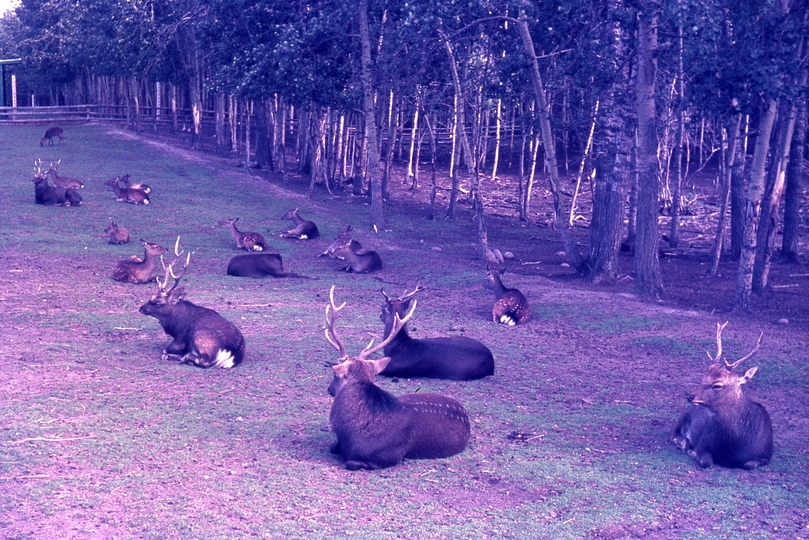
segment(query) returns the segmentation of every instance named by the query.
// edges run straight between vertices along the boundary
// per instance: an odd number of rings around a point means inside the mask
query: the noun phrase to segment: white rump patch
[[[300,238],[302,240],[304,240],[308,239],[308,235],[301,235]]]
[[[143,204],[146,205],[150,204],[150,203],[149,199],[144,199]]]
[[[500,323],[502,324],[506,324],[510,326],[515,326],[516,322],[513,318],[508,315],[502,315],[500,318]]]
[[[234,366],[234,358],[232,352],[228,350],[222,349],[217,352],[216,360],[213,366],[226,369],[231,368]]]

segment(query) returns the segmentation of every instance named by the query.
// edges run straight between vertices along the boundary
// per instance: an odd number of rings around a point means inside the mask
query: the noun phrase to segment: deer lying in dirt
[[[456,380],[473,380],[494,374],[494,359],[491,351],[479,341],[463,336],[414,339],[408,335],[406,325],[403,324],[398,332],[384,348],[384,354],[391,359],[380,375],[405,378],[422,377]],[[385,325],[385,338],[389,336],[395,327],[395,321],[403,318],[416,301],[413,296],[423,289],[417,286],[413,292],[404,294],[398,298],[392,299],[382,290],[385,300],[380,318]]]
[[[343,269],[348,272],[361,273],[369,273],[378,271],[382,269],[382,262],[381,258],[377,252],[369,249],[362,249],[360,243],[354,240],[351,236],[352,227],[349,225],[346,229],[338,234],[335,240],[322,255],[329,255],[334,258],[345,260],[350,265]]]
[[[240,249],[244,249],[248,251],[265,251],[268,247],[265,239],[260,233],[252,232],[242,232],[237,229],[235,223],[239,221],[239,217],[232,219],[226,219],[219,222],[219,226],[224,227],[229,229],[232,236],[236,242],[236,247]]]
[[[721,333],[727,323],[717,326],[716,338],[717,344],[717,353],[707,374],[689,399],[692,404],[680,418],[672,435],[672,442],[680,449],[684,451],[702,467],[706,468],[716,464],[724,467],[752,469],[769,463],[773,449],[771,421],[766,409],[743,393],[741,386],[749,381],[757,371],[757,367],[751,368],[741,375],[732,370],[752,356],[759,348],[761,336],[753,350],[746,356],[732,363],[724,361],[724,366],[719,364],[722,353]]]
[[[501,281],[501,277],[505,270],[488,270],[484,282],[484,287],[493,290],[496,300],[492,310],[492,315],[493,321],[511,326],[527,322],[531,316],[531,309],[525,296],[518,290],[514,288],[506,288]]]
[[[283,277],[296,278],[308,278],[299,274],[284,271],[282,258],[280,254],[258,253],[256,254],[244,254],[233,257],[229,262],[227,269],[227,275],[239,277],[262,278],[269,276],[279,278]]]
[[[230,368],[238,364],[244,359],[245,343],[243,336],[237,327],[214,310],[199,306],[185,300],[185,289],[177,287],[190,262],[190,252],[187,256],[183,267],[177,271],[174,267],[182,258],[183,253],[179,251],[179,236],[175,245],[175,259],[167,266],[163,263],[164,273],[163,281],[156,277],[158,291],[153,297],[139,308],[140,313],[156,318],[164,330],[174,340],[163,350],[162,360],[171,359],[205,368],[211,367]],[[170,277],[175,281],[168,287]]]
[[[319,233],[318,228],[314,222],[302,218],[297,214],[298,208],[287,212],[282,216],[281,220],[290,220],[295,223],[295,227],[280,235],[281,237],[288,238],[297,238],[302,240],[319,238]]]
[[[116,196],[116,200],[119,202],[125,202],[140,205],[150,205],[150,198],[145,192],[138,189],[128,188],[122,188],[119,183],[120,181],[120,177],[116,177],[105,181],[104,184],[110,186]]]
[[[49,145],[54,145],[53,139],[58,138],[60,143],[64,143],[64,133],[62,128],[58,127],[53,127],[46,130],[44,137],[40,140],[40,145],[43,146],[45,141],[48,141]]]
[[[130,235],[126,228],[118,227],[115,222],[111,222],[105,229],[104,232],[109,235],[109,241],[108,243],[117,245],[124,244],[130,242]]]
[[[49,185],[47,173],[43,172],[40,167],[35,162],[35,175],[32,180],[35,188],[35,203],[47,206],[53,205],[72,206],[77,206],[82,204],[82,198],[76,189],[53,186]]]
[[[164,248],[156,243],[151,243],[141,239],[141,243],[144,247],[145,251],[144,260],[134,257],[118,262],[113,272],[113,279],[120,282],[125,282],[137,284],[144,284],[150,282],[155,279],[154,272],[157,267],[157,258],[168,251]]]
[[[348,355],[335,327],[336,314],[346,305],[336,306],[334,300],[334,285],[330,291],[330,303],[326,309],[326,338],[340,353],[338,364],[332,366],[334,378],[327,391],[335,398],[330,413],[330,425],[337,438],[330,451],[343,456],[348,470],[385,468],[398,464],[405,458],[426,459],[449,457],[463,451],[470,437],[470,426],[467,414],[462,405],[454,399],[433,393],[408,394],[397,398],[374,384],[373,377],[384,370],[390,359],[368,360],[370,356],[390,343],[412,315],[416,306],[415,300],[408,314],[402,319],[396,318],[393,329],[387,339],[375,346],[371,343],[355,358]]]

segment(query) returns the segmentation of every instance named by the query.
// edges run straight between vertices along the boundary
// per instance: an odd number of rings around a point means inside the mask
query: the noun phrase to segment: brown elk
[[[409,336],[404,323],[394,338],[385,346],[384,354],[391,359],[380,375],[405,378],[422,377],[456,380],[474,380],[494,374],[494,360],[492,352],[479,341],[462,336],[415,339]],[[385,337],[388,337],[396,326],[396,320],[402,319],[416,301],[413,296],[423,289],[417,286],[414,291],[393,299],[382,290],[385,300],[380,318],[385,325]]]
[[[118,178],[123,183],[125,188],[136,189],[141,191],[147,194],[151,194],[151,187],[147,184],[140,182],[131,182],[131,174],[126,174]]]
[[[117,177],[105,181],[104,184],[110,186],[116,196],[116,200],[119,202],[125,202],[140,205],[146,205],[150,204],[150,198],[146,193],[138,189],[126,188],[121,188],[119,182],[121,177]]]
[[[531,310],[525,296],[518,290],[514,288],[506,288],[501,281],[501,277],[504,273],[504,269],[498,270],[488,270],[484,282],[484,287],[493,290],[496,300],[492,310],[492,315],[493,321],[511,326],[527,322],[531,317]]]
[[[733,369],[753,355],[759,349],[761,334],[754,349],[746,356],[732,363],[724,359],[724,365],[718,364],[722,354],[721,333],[727,323],[716,326],[717,353],[707,374],[689,399],[691,404],[679,420],[672,435],[672,442],[680,449],[684,451],[702,467],[707,468],[715,464],[725,467],[750,469],[769,464],[773,449],[771,420],[766,410],[760,403],[753,401],[742,392],[741,386],[751,380],[758,367],[749,368],[744,374],[734,373]]]
[[[398,464],[405,458],[426,459],[449,457],[463,451],[470,437],[470,426],[468,416],[462,405],[454,399],[433,393],[417,393],[397,397],[374,385],[373,376],[383,371],[390,359],[369,360],[370,356],[390,343],[412,315],[416,307],[416,301],[402,320],[397,317],[390,335],[375,347],[372,342],[356,357],[351,357],[346,353],[344,345],[335,328],[335,318],[344,305],[336,306],[334,300],[334,286],[332,286],[326,312],[326,339],[340,353],[338,364],[331,366],[335,376],[327,391],[335,398],[330,413],[330,425],[337,439],[330,449],[332,453],[343,455],[348,470],[385,468]]]
[[[47,174],[42,171],[40,166],[35,163],[35,174],[32,180],[35,188],[35,203],[47,206],[53,205],[74,206],[82,205],[82,198],[76,189],[53,186],[49,185]]]
[[[112,244],[119,245],[124,244],[130,242],[130,235],[126,228],[118,227],[115,222],[111,222],[105,229],[104,232],[109,235],[109,243]]]
[[[227,275],[239,277],[262,278],[270,276],[278,278],[284,277],[297,278],[308,278],[299,274],[284,271],[282,258],[280,254],[260,253],[255,254],[244,254],[233,257],[229,262],[227,269]]]
[[[168,251],[164,248],[156,243],[151,243],[141,239],[141,242],[145,250],[144,260],[134,257],[118,262],[113,272],[113,279],[120,282],[125,282],[137,284],[142,284],[150,282],[155,279],[154,272],[157,267],[157,258]]]
[[[378,271],[382,269],[382,262],[381,258],[377,252],[369,249],[362,249],[360,244],[354,240],[351,235],[352,229],[350,225],[338,234],[335,240],[322,255],[329,255],[334,258],[345,260],[350,265],[343,269],[348,272],[361,273],[369,273]]]
[[[77,190],[85,187],[83,181],[77,178],[65,177],[58,175],[58,168],[62,160],[58,160],[55,164],[51,163],[49,168],[45,173],[45,175],[49,176],[50,180],[55,186],[63,188],[72,188]],[[37,165],[41,165],[41,160],[38,160]]]
[[[54,145],[53,139],[58,138],[60,143],[64,143],[64,133],[62,128],[58,127],[53,127],[46,130],[44,137],[40,140],[40,145],[43,146],[45,141],[48,141],[49,145]]]
[[[286,212],[282,217],[281,220],[290,220],[295,223],[295,227],[280,235],[281,237],[288,238],[297,238],[302,240],[319,238],[319,233],[318,228],[314,222],[301,218],[298,214],[298,208]]]
[[[219,226],[224,227],[229,229],[232,236],[236,242],[236,247],[240,249],[244,249],[248,251],[265,251],[268,247],[265,239],[260,233],[252,232],[242,232],[237,229],[235,223],[239,221],[239,217],[232,219],[226,219],[219,222]]]
[[[190,252],[186,257],[184,265],[179,271],[175,271],[174,265],[182,259],[183,253],[179,251],[179,236],[175,248],[175,260],[167,266],[163,264],[165,273],[162,281],[157,277],[158,292],[138,309],[140,313],[156,318],[164,330],[174,340],[163,350],[162,360],[171,359],[205,368],[211,367],[230,368],[238,364],[244,359],[245,343],[243,336],[237,327],[214,310],[197,305],[185,300],[185,289],[177,287],[190,262]],[[170,277],[175,281],[168,287]]]
[[[361,243],[352,238],[352,226],[348,225],[343,231],[339,232],[335,239],[320,256],[333,256],[334,251],[338,249],[341,246],[347,243],[352,251],[359,254],[367,252],[369,250],[363,250]]]

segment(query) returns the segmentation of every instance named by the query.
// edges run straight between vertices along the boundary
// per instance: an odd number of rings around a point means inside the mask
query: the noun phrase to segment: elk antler
[[[417,284],[416,288],[410,293],[408,294],[406,289],[402,296],[398,297],[400,301],[404,301],[412,297],[419,292],[423,290],[423,289],[424,288]]]
[[[363,349],[358,358],[364,360],[374,353],[382,349],[392,341],[413,315],[417,304],[417,300],[414,300],[409,311],[405,316],[406,317],[400,319],[398,313],[394,315],[394,324],[388,336],[382,342],[375,346],[374,347],[373,340]]]
[[[173,290],[174,290],[183,276],[188,266],[189,266],[191,253],[187,254],[186,260],[182,268],[179,272],[179,275],[175,274],[174,266],[181,258],[184,252],[179,250],[179,244],[180,236],[178,236],[175,245],[175,258],[167,267],[161,254],[160,259],[165,273],[163,282],[161,283],[159,277],[155,277],[159,290],[162,294],[167,295]],[[174,282],[170,289],[166,289],[169,277],[173,278]]]
[[[325,336],[328,342],[338,350],[340,354],[340,361],[347,357],[344,344],[342,340],[337,333],[334,324],[336,319],[337,313],[345,307],[346,303],[344,301],[340,306],[336,306],[334,299],[334,285],[332,285],[329,295],[330,304],[326,306],[326,311],[325,316],[327,326],[325,330]]]
[[[720,359],[722,356],[722,346],[721,335],[728,322],[723,324],[717,323],[716,341],[717,343],[717,353],[715,357],[713,357],[708,353],[707,353],[711,361],[718,364]],[[723,360],[726,367],[731,370],[738,366],[743,362],[751,357],[758,351],[763,335],[763,331],[762,331],[753,350],[742,358],[730,364],[727,360]]]

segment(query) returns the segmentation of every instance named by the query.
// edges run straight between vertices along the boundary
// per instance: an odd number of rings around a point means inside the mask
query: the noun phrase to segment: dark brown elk
[[[58,160],[55,165],[51,163],[49,168],[45,174],[48,175],[50,180],[53,184],[55,186],[63,188],[72,188],[77,190],[84,188],[84,183],[78,178],[65,177],[58,175],[58,168],[62,160]],[[41,159],[37,162],[41,164]]]
[[[298,208],[287,212],[282,216],[281,220],[290,220],[294,222],[295,227],[280,235],[281,237],[288,238],[297,238],[302,240],[319,238],[319,233],[318,228],[314,222],[301,218],[298,214]]]
[[[741,359],[731,363],[724,359],[724,365],[718,364],[722,354],[721,333],[727,323],[717,326],[716,338],[717,344],[717,354],[707,374],[689,399],[691,404],[679,420],[672,435],[672,442],[680,449],[684,451],[702,467],[706,468],[716,464],[722,467],[752,469],[769,463],[773,449],[771,420],[766,410],[761,404],[751,400],[742,390],[741,386],[751,380],[758,367],[749,368],[743,375],[732,370],[759,350],[761,335],[753,351]]]
[[[111,222],[105,229],[104,232],[109,235],[109,243],[117,245],[124,244],[130,242],[130,235],[126,228],[118,227],[115,222]]]
[[[131,174],[126,174],[118,178],[123,183],[125,188],[134,189],[140,190],[147,194],[151,194],[151,187],[147,184],[140,182],[131,182]]]
[[[158,291],[151,299],[139,308],[140,313],[156,318],[164,330],[174,340],[163,350],[162,360],[175,360],[204,368],[212,367],[229,368],[239,364],[243,360],[245,351],[245,342],[243,336],[237,327],[214,310],[196,305],[184,299],[186,293],[182,287],[177,287],[190,261],[190,252],[187,256],[182,269],[175,271],[174,265],[182,259],[178,239],[175,248],[176,259],[169,265],[164,267],[164,279],[157,278]],[[168,287],[170,278],[175,281]]]
[[[53,205],[74,206],[82,205],[82,198],[76,189],[51,186],[48,181],[48,176],[35,166],[35,175],[32,180],[35,188],[35,203],[47,206]]]
[[[371,355],[385,347],[412,315],[416,305],[415,300],[409,312],[403,319],[397,318],[390,336],[378,345],[369,344],[356,358],[348,355],[335,327],[336,314],[346,305],[335,306],[333,287],[330,291],[330,303],[326,309],[326,338],[340,353],[338,364],[332,366],[334,377],[328,391],[334,398],[330,413],[330,426],[337,439],[330,449],[332,453],[341,454],[348,470],[385,468],[399,464],[404,458],[427,459],[448,457],[463,451],[470,437],[470,426],[468,416],[462,405],[454,399],[433,393],[417,393],[396,397],[375,385],[373,379],[375,375],[383,371],[390,359],[368,360]]]
[[[122,188],[119,183],[121,177],[117,177],[108,180],[103,184],[110,186],[116,196],[116,200],[119,202],[125,202],[140,205],[146,205],[150,204],[150,198],[146,193],[138,189],[126,188]]]
[[[50,145],[54,145],[53,139],[58,138],[60,143],[64,142],[64,133],[62,128],[57,127],[53,127],[46,130],[44,137],[41,139],[40,144],[42,147],[47,140]]]
[[[232,236],[236,242],[236,247],[240,249],[244,249],[248,251],[265,251],[268,247],[265,239],[260,233],[252,232],[242,232],[238,230],[235,224],[240,218],[226,219],[219,222],[219,226],[224,227],[229,229]]]
[[[308,278],[299,274],[284,271],[282,258],[280,254],[260,253],[254,254],[244,254],[233,257],[229,262],[227,269],[227,275],[239,277],[259,278],[272,277]]]
[[[395,337],[389,341],[384,350],[384,354],[391,359],[380,375],[406,378],[423,377],[454,380],[474,380],[494,374],[494,360],[492,352],[479,341],[462,336],[415,339],[408,335],[406,325],[402,325]],[[385,300],[380,318],[385,325],[385,337],[388,337],[396,326],[396,321],[405,316],[411,305],[415,303],[414,295],[423,289],[417,287],[413,292],[404,294],[400,297],[392,299],[382,290]]]
[[[329,255],[333,258],[344,260],[350,265],[344,268],[344,271],[358,273],[369,273],[381,270],[382,266],[382,262],[381,258],[377,252],[369,249],[363,249],[358,241],[353,240],[351,233],[352,229],[350,225],[338,234],[335,240],[322,255]]]
[[[506,288],[501,281],[501,277],[505,270],[487,270],[484,287],[493,290],[496,298],[492,311],[492,315],[493,321],[511,326],[527,322],[531,317],[531,309],[525,296],[518,290],[514,288]]]
[[[151,243],[141,239],[141,242],[145,249],[144,260],[134,257],[118,262],[113,272],[113,279],[120,282],[125,282],[137,284],[142,284],[150,282],[155,279],[154,272],[156,270],[158,257],[167,252],[165,248],[155,243]]]

